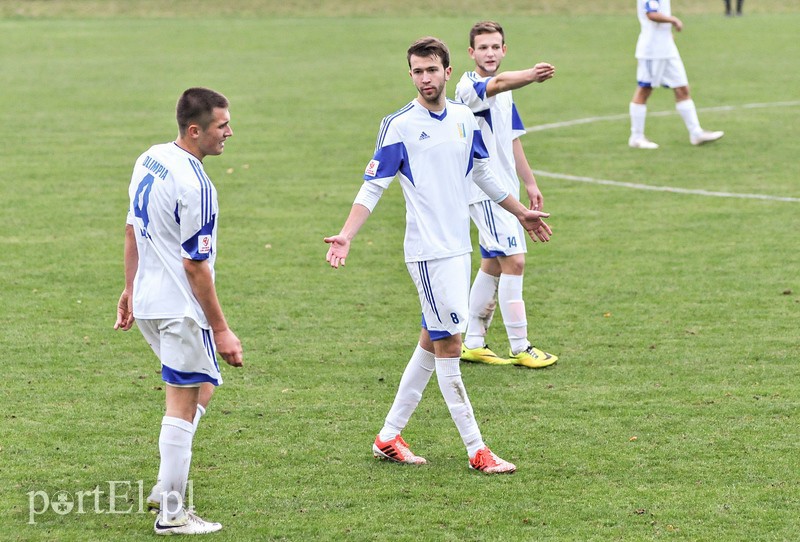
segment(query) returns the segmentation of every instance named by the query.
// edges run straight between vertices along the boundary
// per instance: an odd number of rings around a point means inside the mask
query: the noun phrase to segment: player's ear
[[[190,124],[187,129],[187,135],[190,137],[194,138],[198,137],[201,131],[199,126],[196,124]]]

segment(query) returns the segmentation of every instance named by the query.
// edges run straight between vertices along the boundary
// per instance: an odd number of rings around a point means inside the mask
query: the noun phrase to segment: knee
[[[502,258],[500,264],[501,269],[503,274],[512,275],[524,275],[525,259],[524,254],[518,254],[516,255]]]
[[[637,87],[632,99],[632,102],[636,104],[645,104],[652,92],[652,87]]]

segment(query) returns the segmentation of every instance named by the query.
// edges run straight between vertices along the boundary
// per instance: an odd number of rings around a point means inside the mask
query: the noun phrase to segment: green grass
[[[234,136],[223,155],[205,161],[221,195],[218,289],[230,323],[245,344],[245,369],[224,371],[225,379],[199,429],[193,455],[194,504],[203,515],[226,525],[214,540],[793,540],[800,528],[797,409],[798,204],[794,202],[705,197],[581,183],[539,175],[556,236],[549,245],[530,245],[526,278],[527,311],[536,343],[562,357],[557,367],[543,372],[465,365],[462,371],[485,438],[494,449],[520,467],[512,477],[491,478],[468,473],[463,447],[433,382],[405,434],[431,464],[418,470],[377,463],[369,452],[418,333],[419,304],[402,260],[403,201],[397,186],[390,189],[357,239],[345,270],[326,269],[322,236],[337,232],[353,200],[381,118],[414,97],[404,58],[409,42],[427,33],[450,43],[456,75],[469,68],[465,32],[483,14],[408,18],[396,14],[276,16],[257,3],[247,17],[216,17],[202,10],[190,19],[139,17],[137,12],[80,12],[91,3],[23,2],[16,9],[48,6],[45,14],[10,14],[4,1],[1,10],[4,144],[0,149],[0,212],[5,228],[0,270],[0,343],[6,380],[0,391],[0,522],[4,540],[143,540],[152,538],[151,517],[137,514],[41,514],[29,525],[28,492],[89,491],[112,480],[153,482],[164,396],[156,360],[138,333],[113,332],[114,307],[122,282],[122,243],[127,186],[133,161],[148,145],[174,138],[174,100],[188,85],[210,85],[230,97]],[[608,180],[724,192],[799,197],[796,152],[800,106],[742,107],[797,100],[798,10],[772,14],[749,2],[747,17],[725,20],[717,1],[694,5],[679,40],[703,126],[727,131],[723,141],[703,148],[691,148],[678,116],[651,117],[647,134],[663,146],[653,154],[627,149],[627,120],[609,120],[531,133],[522,140],[536,170]],[[564,5],[552,1],[549,14],[505,16],[510,52],[503,67],[514,70],[541,59],[557,65],[556,79],[515,94],[527,125],[624,114],[634,86],[636,21],[630,13],[563,15]],[[650,111],[675,111],[669,91],[655,92]],[[502,328],[494,325],[489,343],[505,346]]]

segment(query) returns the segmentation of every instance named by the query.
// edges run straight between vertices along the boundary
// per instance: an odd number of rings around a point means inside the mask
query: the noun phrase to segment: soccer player
[[[119,299],[115,329],[129,330],[136,319],[139,328],[161,363],[166,392],[166,411],[162,420],[159,440],[160,464],[158,481],[148,501],[155,499],[160,509],[153,528],[158,535],[211,533],[222,529],[220,524],[203,520],[184,505],[195,430],[216,386],[222,383],[215,351],[229,364],[236,367],[242,366],[242,347],[239,339],[228,326],[216,294],[214,265],[217,254],[217,229],[218,205],[216,189],[204,171],[202,161],[206,156],[222,154],[227,139],[232,136],[228,100],[221,94],[206,88],[189,88],[178,100],[176,111],[179,134],[175,142],[153,145],[135,163],[129,189],[130,202],[125,235],[125,287]]]
[[[638,84],[629,107],[631,123],[630,147],[642,149],[657,149],[659,145],[646,138],[644,134],[647,109],[646,103],[652,92],[654,86],[663,86],[673,89],[676,101],[676,109],[681,116],[689,133],[691,145],[700,145],[718,140],[725,134],[721,131],[705,131],[700,125],[695,105],[691,98],[685,68],[673,38],[672,27],[679,33],[683,28],[682,20],[671,15],[670,0],[637,0],[637,10],[641,28],[636,47],[635,53],[638,63],[637,74]]]
[[[446,99],[446,84],[451,75],[449,51],[444,43],[432,36],[414,42],[407,52],[409,74],[418,92],[417,97],[403,108],[384,118],[380,126],[375,153],[366,168],[363,183],[340,233],[324,239],[329,245],[326,259],[334,269],[344,265],[354,237],[367,220],[383,192],[397,175],[406,201],[406,222],[404,251],[407,268],[418,290],[422,311],[422,327],[418,344],[402,376],[395,399],[373,446],[373,456],[395,462],[420,465],[426,463],[425,459],[412,453],[401,434],[417,406],[434,371],[442,394],[467,450],[470,468],[489,473],[510,473],[516,471],[515,465],[496,456],[484,443],[460,373],[461,336],[467,320],[471,246],[469,233],[468,188],[474,181],[496,202],[518,219],[534,240],[548,241],[552,231],[542,219],[550,216],[540,211],[529,210],[496,181],[488,166],[488,155],[477,122],[468,107]]]
[[[470,215],[478,230],[481,255],[481,265],[470,291],[468,324],[461,355],[461,360],[498,365],[514,364],[532,368],[546,367],[556,363],[557,357],[532,346],[529,341],[525,305],[522,294],[526,247],[525,234],[519,222],[475,186],[470,196]],[[533,210],[543,210],[543,197],[527,160],[519,137],[526,133],[512,97],[512,91],[535,82],[543,82],[553,77],[556,68],[547,63],[539,63],[527,70],[498,72],[507,50],[501,25],[493,21],[483,21],[474,25],[470,31],[468,52],[475,63],[475,70],[464,73],[456,86],[455,97],[470,107],[477,119],[490,156],[490,167],[497,178],[512,195],[519,198],[521,178],[525,186]],[[509,358],[499,356],[486,345],[485,338],[498,302],[510,345]]]

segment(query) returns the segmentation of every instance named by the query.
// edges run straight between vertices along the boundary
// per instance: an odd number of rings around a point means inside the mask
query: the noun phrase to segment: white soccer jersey
[[[647,18],[647,13],[657,12],[671,17],[670,0],[637,0],[637,12],[641,27],[641,31],[638,38],[635,53],[636,59],[658,59],[679,57],[679,53],[672,34],[672,25],[668,23],[657,23]]]
[[[130,202],[128,223],[133,225],[136,237],[139,259],[134,285],[133,309],[136,319],[158,319],[184,317],[193,318],[203,329],[209,327],[206,317],[193,294],[183,266],[183,259],[208,260],[213,277],[216,254],[217,220],[218,212],[217,192],[198,159],[173,143],[154,145],[139,157],[134,167],[129,190]]]
[[[482,77],[472,70],[463,74],[456,87],[455,98],[469,107],[475,115],[482,132],[482,136],[490,156],[490,167],[501,183],[510,193],[519,199],[520,185],[516,170],[512,141],[526,133],[523,123],[514,103],[511,91],[502,92],[488,98],[486,94],[486,86],[491,77]],[[479,188],[475,187],[470,197],[470,204],[489,199]]]
[[[416,99],[407,106],[384,118],[381,124],[374,156],[367,166],[364,176],[365,183],[374,183],[382,189],[387,188],[395,177],[399,177],[406,204],[406,224],[404,250],[406,262],[424,261],[461,255],[471,251],[469,230],[468,193],[472,182],[479,183],[482,189],[495,201],[500,202],[508,196],[508,191],[500,186],[488,166],[488,155],[475,117],[466,105],[447,100],[445,110],[438,115],[423,107]]]

